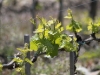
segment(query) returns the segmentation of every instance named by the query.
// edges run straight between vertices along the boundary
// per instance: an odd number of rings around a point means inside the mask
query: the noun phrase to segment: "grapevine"
[[[100,21],[98,21],[93,23],[92,20],[89,21],[88,26],[89,27],[87,27],[89,31],[91,31],[90,37],[84,40],[82,38],[78,33],[81,31],[82,31],[82,24],[76,21],[73,16],[72,13],[72,12],[69,8],[68,11],[68,15],[64,17],[70,20],[70,24],[68,25],[66,25],[66,29],[63,28],[65,27],[63,27],[61,22],[60,22],[56,19],[52,18],[51,17],[49,21],[48,21],[44,18],[42,18],[38,16],[37,15],[37,20],[38,18],[39,22],[38,26],[35,31],[32,31],[35,33],[34,36],[31,37],[30,42],[30,48],[29,50],[28,45],[29,44],[25,43],[24,48],[17,48],[18,51],[19,49],[19,53],[16,54],[15,57],[10,63],[6,64],[0,64],[0,70],[5,69],[15,69],[16,67],[16,71],[21,72],[23,71],[22,67],[26,64],[24,63],[27,62],[32,65],[33,65],[34,61],[35,63],[38,57],[39,56],[44,54],[49,55],[52,57],[53,57],[57,56],[59,51],[63,51],[70,52],[74,51],[75,52],[74,56],[75,54],[75,58],[74,65],[77,61],[79,56],[79,52],[82,45],[87,44],[90,42],[92,42],[94,40],[100,42],[100,38],[98,38],[94,35],[99,32],[100,28]],[[72,39],[68,34],[64,33],[65,30],[68,30],[74,33],[75,37]],[[27,52],[31,52],[34,51],[34,54],[32,58],[31,59],[31,60],[27,58],[26,57]],[[74,66],[74,71],[76,74],[76,65],[75,64]],[[34,24],[35,23],[33,19],[31,19],[31,22]],[[73,39],[73,43],[72,42]]]

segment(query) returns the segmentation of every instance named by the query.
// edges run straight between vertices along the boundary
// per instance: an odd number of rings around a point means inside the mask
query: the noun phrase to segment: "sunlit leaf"
[[[52,20],[50,20],[46,23],[50,26],[55,22]]]
[[[60,44],[62,39],[61,37],[60,37],[56,39],[55,42],[56,44]]]
[[[58,29],[61,25],[61,23],[58,23],[55,28]]]
[[[23,70],[21,69],[23,68],[19,67],[14,70],[17,72],[21,72]]]
[[[73,17],[69,16],[65,16],[64,18],[71,19]]]
[[[25,49],[17,48],[17,50],[18,50],[22,53],[27,53],[29,51],[33,51],[30,49]]]
[[[43,29],[37,29],[37,30],[33,32],[35,33],[41,33],[45,30]]]
[[[18,58],[14,58],[13,61],[15,61],[19,63],[23,63],[23,60],[21,58],[17,57]]]
[[[59,27],[61,28],[57,30],[60,32],[60,33],[64,31],[64,27]]]
[[[37,34],[33,34],[35,35],[31,37],[31,41],[38,41],[39,39],[39,35]]]
[[[30,41],[30,49],[36,51],[38,50],[38,46],[37,45],[34,41]]]
[[[30,59],[26,58],[25,57],[25,61],[32,65],[33,65],[32,61]]]
[[[100,24],[98,22],[94,23],[93,23],[91,19],[88,24],[88,28],[87,26],[88,30],[89,30],[93,33],[97,33],[99,30],[99,28]]]
[[[48,33],[52,35],[54,35],[58,32],[49,31]]]
[[[67,11],[68,15],[63,18],[72,19],[72,12],[69,8]]]
[[[66,26],[66,30],[72,30],[72,28],[73,28],[71,24]]]
[[[46,25],[47,22],[46,19],[43,18],[41,19],[43,24]]]
[[[75,32],[79,32],[83,29],[80,28],[75,30],[77,31]]]
[[[92,25],[89,25],[88,28],[88,30],[92,30]]]
[[[45,38],[46,38],[50,37],[48,36],[49,30],[45,30]]]

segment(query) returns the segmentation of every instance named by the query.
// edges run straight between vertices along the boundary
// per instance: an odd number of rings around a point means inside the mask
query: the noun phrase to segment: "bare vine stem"
[[[76,41],[79,45],[77,51],[77,53],[75,53],[75,57],[74,66],[74,72],[76,75],[76,65],[75,65],[77,61],[79,56],[79,52],[81,47],[83,44],[87,44],[88,46],[88,43],[92,42],[94,40],[98,42],[100,42],[100,38],[97,38],[95,35],[95,33],[92,33],[89,38],[88,38],[84,40],[82,39],[80,35],[79,35],[75,32],[74,31],[75,37],[78,39]]]

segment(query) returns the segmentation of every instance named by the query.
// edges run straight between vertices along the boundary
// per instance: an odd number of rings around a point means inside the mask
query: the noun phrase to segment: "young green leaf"
[[[21,72],[23,70],[21,69],[23,68],[19,67],[14,70],[17,72]]]
[[[30,41],[30,49],[36,51],[38,50],[38,46],[37,45],[34,41]]]
[[[22,58],[16,57],[18,58],[14,58],[13,61],[16,61],[18,63],[23,63],[24,60],[20,59]]]
[[[32,61],[30,59],[26,58],[25,57],[25,61],[32,65],[33,65]]]
[[[63,18],[72,19],[73,17],[72,16],[72,12],[69,8],[67,11],[68,15]]]

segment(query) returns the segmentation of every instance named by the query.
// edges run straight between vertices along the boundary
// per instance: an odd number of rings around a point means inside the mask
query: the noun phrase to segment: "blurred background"
[[[82,23],[83,29],[81,33],[80,34],[83,38],[84,39],[88,38],[90,33],[87,29],[88,20],[86,19],[89,17],[91,17],[94,21],[99,19],[100,21],[100,0],[0,0],[0,62],[3,63],[7,63],[11,60],[13,59],[13,54],[17,52],[16,48],[21,47],[23,47],[24,41],[24,34],[29,34],[31,38],[32,34],[33,36],[33,31],[34,31],[38,24],[38,22],[36,19],[36,15],[38,15],[47,19],[48,20],[49,20],[51,15],[53,18],[57,18],[61,23],[62,21],[62,25],[65,26],[69,24],[69,20],[63,18],[67,15],[67,9],[69,8],[72,10],[74,18],[78,21]],[[43,56],[39,57],[39,58],[35,64],[31,68],[31,74],[38,75],[69,75],[69,54],[64,52],[60,52],[57,57],[53,58],[47,58]],[[81,57],[79,59],[77,64],[82,66],[85,68],[89,68],[90,71],[99,71],[100,69],[100,47],[99,48],[100,44],[97,42],[94,41],[88,45],[84,45],[81,49],[80,54]],[[16,75],[19,74],[12,70],[13,71],[5,70],[7,71],[3,71],[1,75]],[[31,23],[29,19],[33,18],[37,24],[36,26]],[[100,37],[100,32],[95,36]],[[67,34],[73,34],[70,32],[66,31]],[[97,75],[96,73],[95,75]]]

